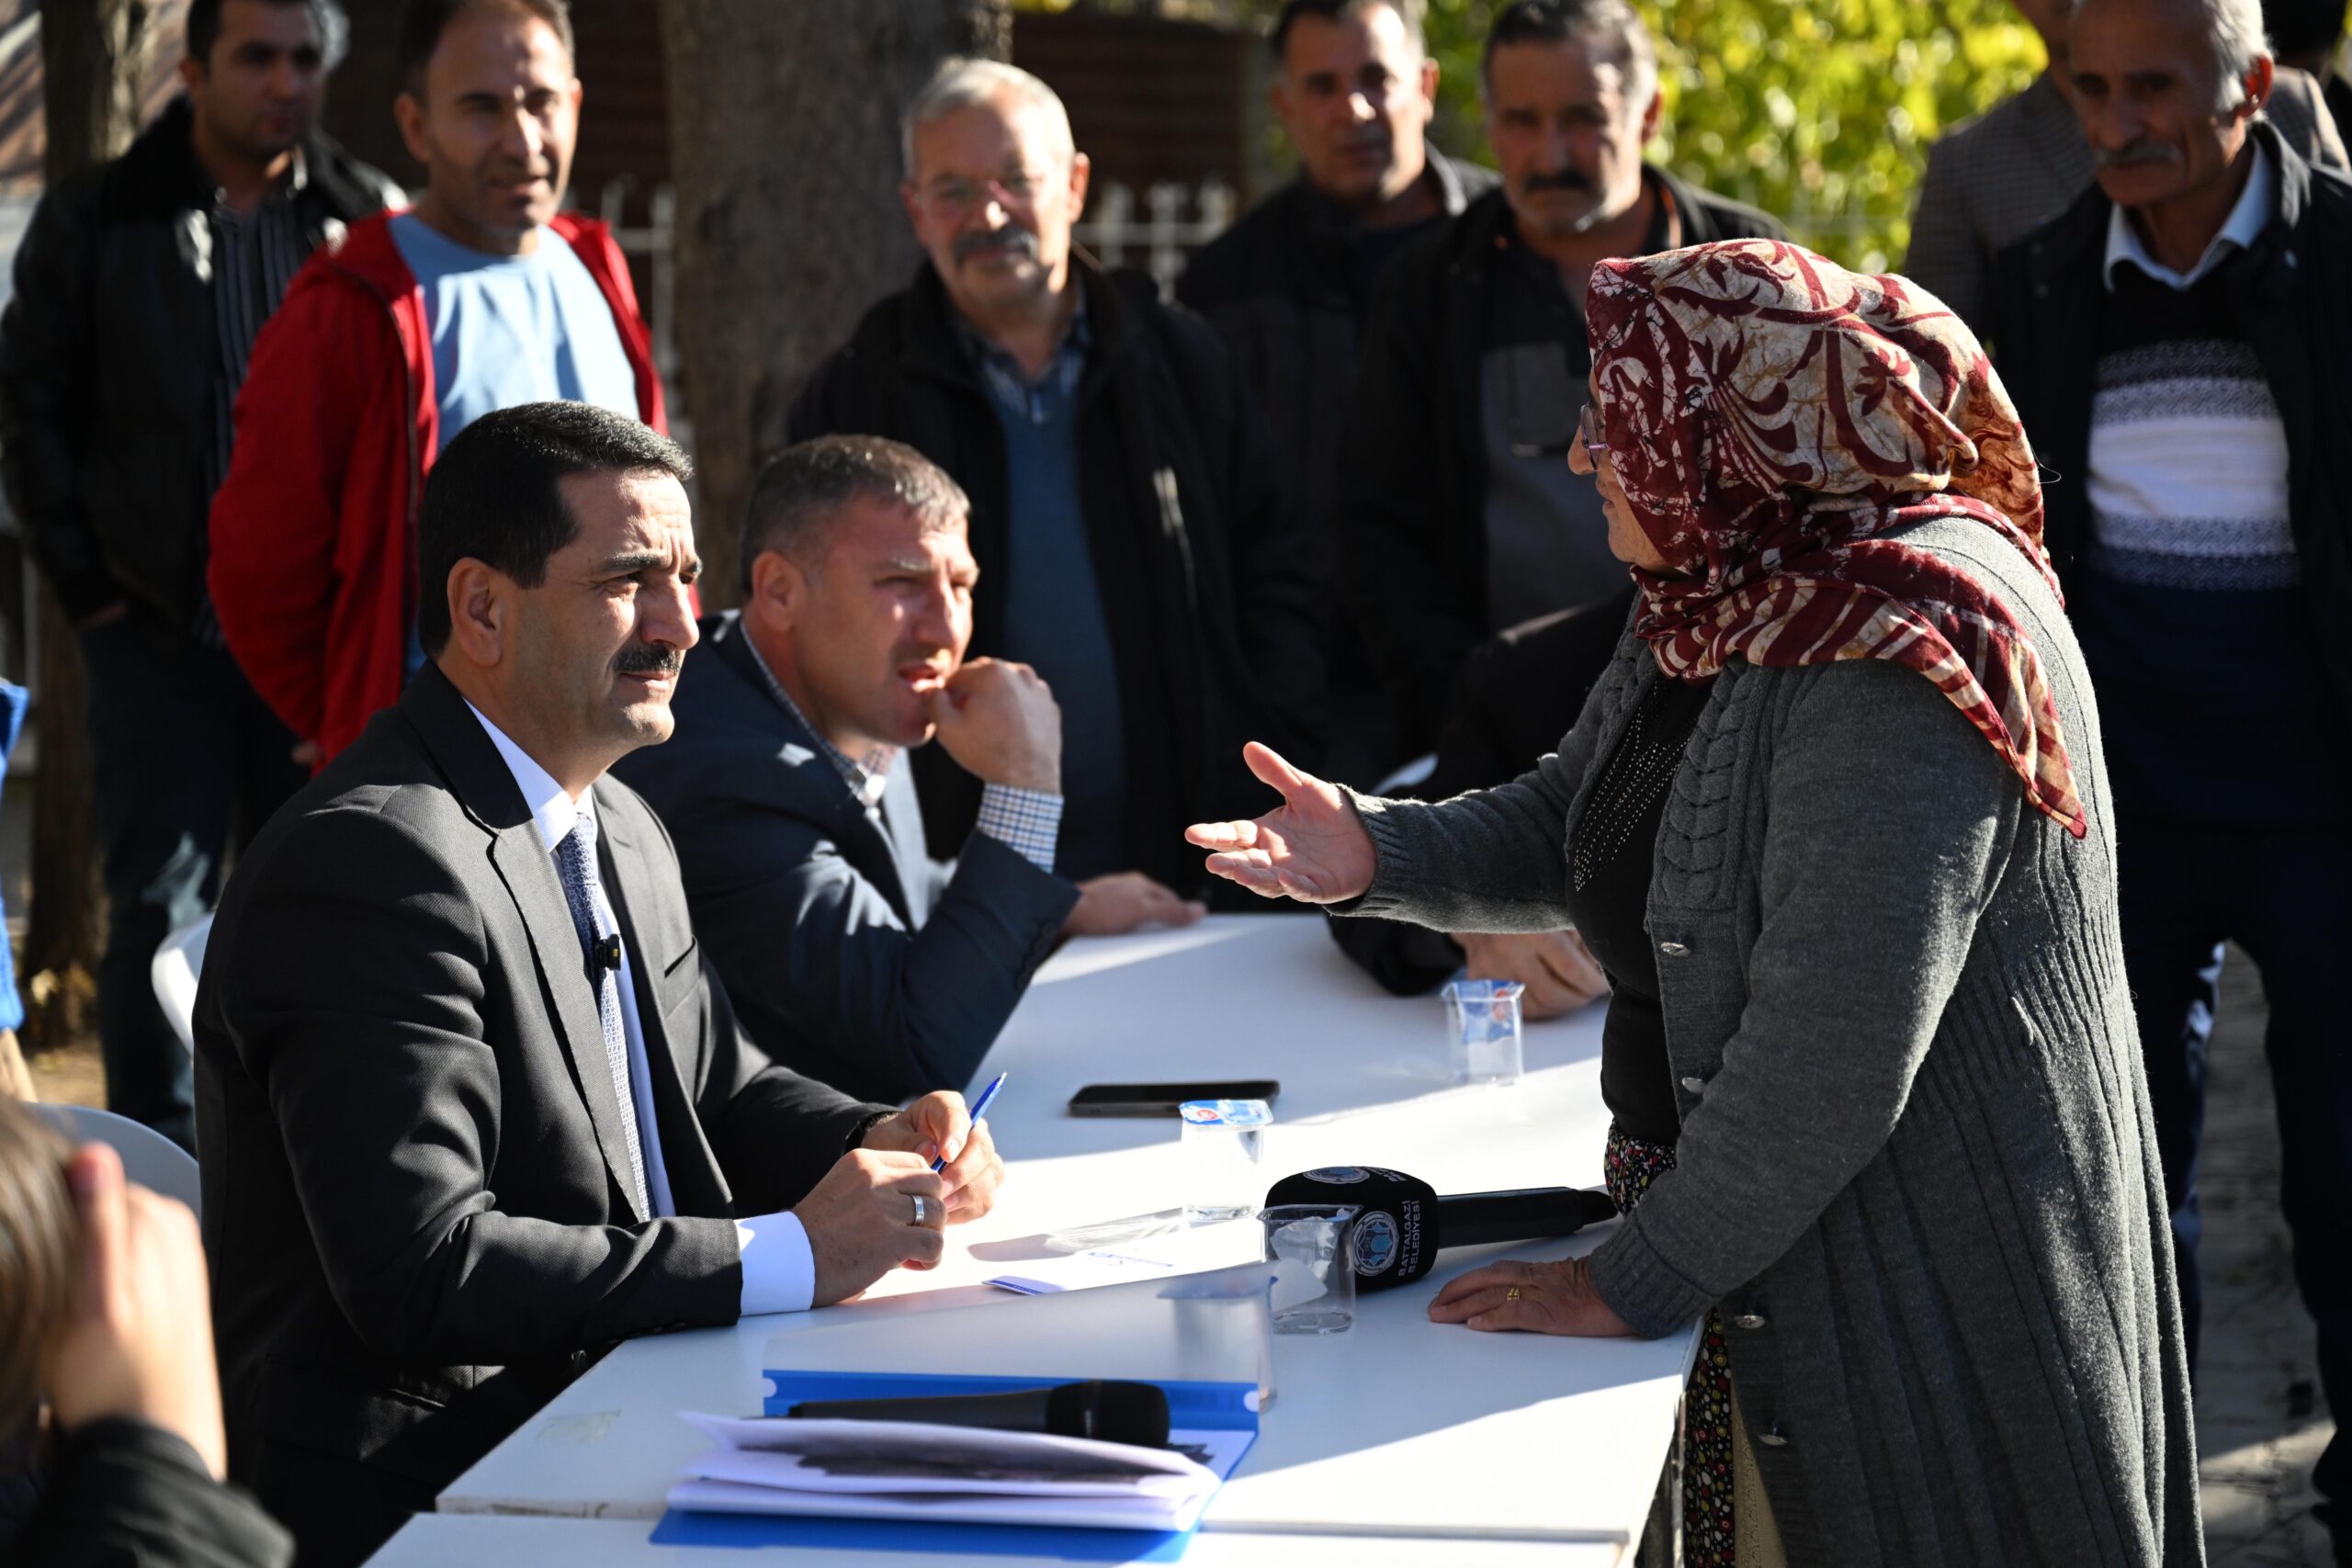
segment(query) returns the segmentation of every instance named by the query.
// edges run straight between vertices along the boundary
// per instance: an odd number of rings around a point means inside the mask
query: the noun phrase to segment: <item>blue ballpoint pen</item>
[[[985,1114],[1009,1075],[1001,1073],[987,1087],[972,1108],[969,1118],[976,1125]],[[943,1170],[947,1157],[944,1151],[933,1162],[931,1168],[934,1173]]]

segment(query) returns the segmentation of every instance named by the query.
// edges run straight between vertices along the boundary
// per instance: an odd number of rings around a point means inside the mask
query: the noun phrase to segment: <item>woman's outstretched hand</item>
[[[1205,863],[1211,872],[1269,898],[1285,897],[1306,903],[1329,904],[1354,898],[1369,889],[1375,867],[1375,851],[1367,829],[1348,798],[1335,785],[1299,772],[1268,747],[1252,741],[1244,748],[1244,761],[1259,779],[1282,794],[1283,805],[1254,820],[1196,824],[1187,829],[1187,841],[1212,852]]]
[[[1574,1258],[1555,1262],[1500,1260],[1456,1278],[1443,1287],[1427,1310],[1433,1323],[1460,1323],[1480,1331],[1523,1331],[1571,1337],[1626,1337],[1634,1331],[1604,1302],[1591,1282],[1588,1260]]]

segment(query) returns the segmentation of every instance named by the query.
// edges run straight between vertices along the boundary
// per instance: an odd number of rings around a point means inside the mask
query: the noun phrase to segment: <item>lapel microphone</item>
[[[622,948],[620,937],[616,933],[598,938],[592,946],[590,954],[592,969],[598,972],[606,971],[618,972],[622,965]]]
[[[1351,1234],[1358,1292],[1372,1292],[1406,1284],[1430,1272],[1439,1248],[1561,1236],[1614,1216],[1617,1209],[1604,1191],[1554,1187],[1441,1197],[1428,1182],[1401,1171],[1370,1167],[1327,1167],[1283,1179],[1266,1193],[1265,1206],[1305,1203],[1353,1204],[1363,1210]]]

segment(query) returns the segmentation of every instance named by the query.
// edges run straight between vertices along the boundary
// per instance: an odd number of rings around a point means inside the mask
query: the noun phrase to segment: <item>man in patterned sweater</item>
[[[2048,538],[2096,682],[2119,821],[2124,945],[2168,1188],[2192,1363],[2196,1346],[2197,1162],[2204,1061],[2224,942],[2237,942],[2262,969],[2283,1156],[2283,1198],[2302,1297],[2317,1321],[2322,1377],[2335,1412],[2352,1411],[2352,1077],[2335,973],[2352,937],[2352,395],[2340,371],[2352,348],[2352,183],[2310,165],[2256,115],[2274,78],[2256,0],[2085,0],[2071,28],[2073,97],[2098,164],[2098,188],[1998,259],[1991,333],[1996,358],[2048,470]],[[2352,1455],[2338,1437],[2314,1477],[2340,1553],[2352,1542]]]

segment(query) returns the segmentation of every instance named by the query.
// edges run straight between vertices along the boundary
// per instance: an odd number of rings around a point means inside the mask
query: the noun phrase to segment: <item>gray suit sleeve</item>
[[[633,1226],[563,1224],[501,1212],[488,1175],[499,1154],[500,1073],[483,1022],[493,974],[486,931],[458,873],[410,827],[364,808],[325,812],[238,873],[267,879],[243,901],[236,946],[252,960],[220,967],[218,1015],[236,1021],[232,1043],[246,1073],[263,1087],[285,1141],[304,1214],[334,1298],[370,1351],[402,1366],[493,1365],[544,1357],[550,1347],[604,1344],[654,1330],[734,1322],[740,1307],[739,1244],[731,1219],[670,1217]]]
[[[1972,949],[1975,922],[1990,898],[2027,808],[2020,783],[1968,720],[1920,674],[1883,661],[1852,661],[1808,671],[1771,750],[1758,895],[1762,923],[1745,959],[1746,1002],[1718,1069],[1679,1132],[1676,1168],[1656,1179],[1624,1225],[1591,1256],[1593,1280],[1604,1299],[1640,1333],[1664,1334],[1764,1271],[1886,1145]]]
[[[1974,329],[1981,332],[1990,264],[1970,216],[1965,184],[1957,166],[1959,145],[1947,137],[1930,146],[1914,211],[1911,235],[1901,273],[1939,299]]]
[[[1576,724],[1555,752],[1510,784],[1435,803],[1377,799],[1347,790],[1375,844],[1374,882],[1363,898],[1332,908],[1332,914],[1395,919],[1448,932],[1533,932],[1566,929],[1566,826],[1569,808],[1595,754],[1609,703],[1625,686],[1631,660],[1648,657],[1634,644],[1621,641],[1616,660],[1589,694]]]

